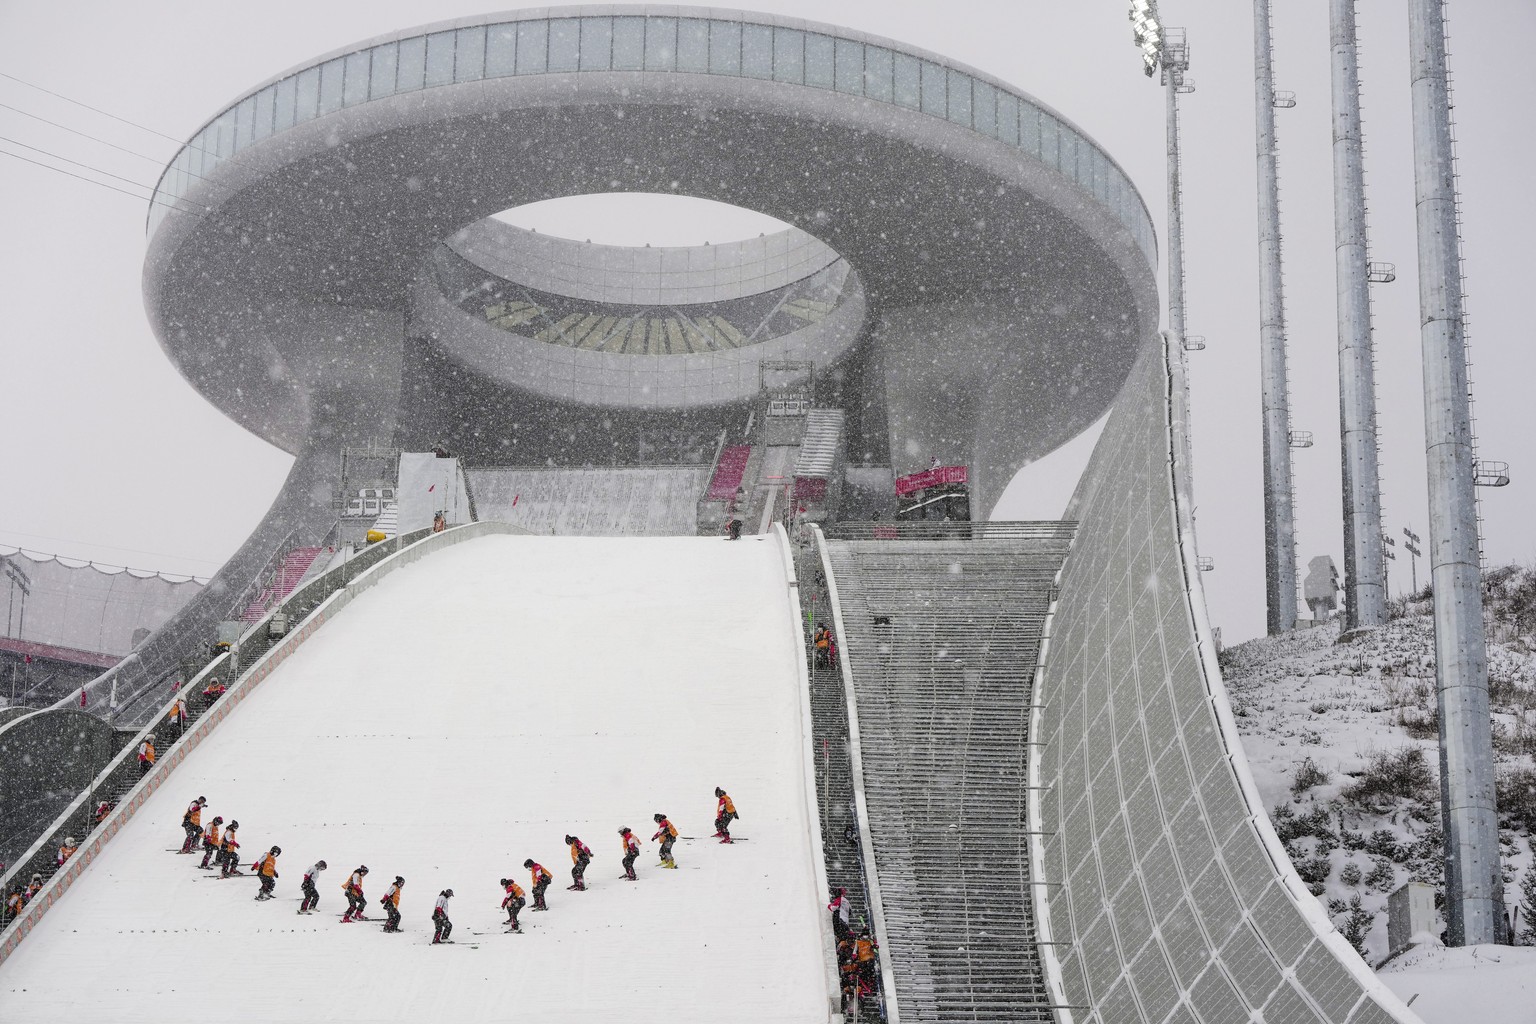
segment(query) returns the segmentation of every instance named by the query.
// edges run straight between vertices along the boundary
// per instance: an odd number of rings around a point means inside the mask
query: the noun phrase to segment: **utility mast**
[[[1311,437],[1292,437],[1290,427],[1274,110],[1277,106],[1294,107],[1294,95],[1274,92],[1269,0],[1254,0],[1255,24],[1256,146],[1258,173],[1260,276],[1260,311],[1267,620],[1268,632],[1273,635],[1294,629],[1297,611],[1295,537],[1290,447],[1294,441],[1310,445]]]
[[[1363,145],[1355,13],[1356,0],[1330,0],[1332,78],[1334,202],[1342,481],[1344,521],[1345,629],[1385,624],[1386,612],[1374,374],[1363,163]]]
[[[1475,488],[1482,468],[1476,463],[1467,364],[1454,147],[1451,128],[1443,5],[1441,0],[1409,0],[1409,30],[1429,511],[1429,553],[1433,594],[1445,859],[1447,940],[1453,946],[1502,941],[1505,929],[1481,585],[1479,529]],[[1489,483],[1507,482],[1507,474],[1497,474]]]

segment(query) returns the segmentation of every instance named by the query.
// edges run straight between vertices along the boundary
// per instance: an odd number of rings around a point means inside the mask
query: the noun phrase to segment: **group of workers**
[[[855,932],[851,923],[851,907],[846,888],[839,888],[827,908],[831,914],[838,960],[840,982],[845,1011],[851,1012],[851,1007],[874,992],[878,945],[866,925]]]
[[[222,878],[245,874],[239,869],[239,822],[215,816],[205,829],[201,819],[208,800],[201,795],[189,804],[181,820],[185,839],[178,854],[193,854],[200,839],[205,853],[199,867],[219,871]],[[342,888],[348,904],[340,923],[369,920],[363,886],[370,869],[360,864],[348,877]],[[260,883],[256,901],[273,899],[281,847],[274,845],[250,866]],[[585,872],[593,857],[591,849],[576,835],[564,836],[572,861],[570,891],[586,891]],[[672,850],[680,833],[663,812],[652,815],[657,827],[651,841],[660,843],[660,867],[677,869]],[[504,897],[500,906],[507,911],[507,932],[519,932],[518,913],[526,905],[525,892],[512,878],[501,878]],[[312,914],[318,905],[318,877],[329,866],[322,858],[305,871],[301,884],[302,898],[298,914]],[[716,787],[717,808],[715,837],[722,843],[733,843],[729,825],[739,817],[732,800],[723,788]],[[400,899],[406,879],[398,875],[379,902],[386,914],[384,932],[400,932]],[[530,872],[534,912],[548,910],[545,895],[554,875],[530,857],[522,863]],[[452,888],[441,890],[433,910],[434,944],[452,941],[448,902],[454,895]],[[637,881],[634,865],[640,851],[639,840],[629,827],[619,829],[623,854],[624,880]],[[35,888],[41,888],[41,879],[34,875]]]

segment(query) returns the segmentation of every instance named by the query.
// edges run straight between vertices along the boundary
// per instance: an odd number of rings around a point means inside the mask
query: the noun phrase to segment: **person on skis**
[[[238,851],[240,844],[237,838],[239,823],[232,820],[225,829],[222,844],[222,877],[226,878],[244,873],[239,870]]]
[[[530,869],[532,880],[533,911],[544,911],[548,909],[544,895],[545,891],[552,882],[553,876],[541,865],[529,858],[525,860],[524,867]]]
[[[501,905],[508,913],[508,923],[510,931],[520,931],[517,917],[518,913],[526,904],[524,892],[513,879],[503,878],[499,882],[504,887],[505,894]]]
[[[839,942],[852,936],[850,924],[851,910],[846,888],[837,889],[837,895],[826,907],[831,913],[835,939]]]
[[[349,923],[354,920],[367,920],[364,914],[366,907],[366,902],[363,891],[363,880],[370,870],[364,865],[360,865],[349,877],[343,888],[348,902],[348,908],[341,918],[341,923]]]
[[[565,841],[569,848],[573,864],[571,871],[573,882],[567,889],[577,891],[585,891],[584,873],[592,858],[591,850],[576,836],[566,835]]]
[[[652,836],[652,841],[661,840],[660,859],[659,866],[671,869],[678,868],[672,855],[672,847],[679,834],[675,826],[669,821],[664,813],[659,812],[653,815],[653,819],[658,825],[658,831]]]
[[[400,932],[399,924],[401,917],[399,909],[399,903],[404,882],[403,876],[395,876],[393,883],[380,901],[388,919],[382,929],[386,932]]]
[[[189,806],[183,817],[182,826],[186,834],[180,854],[193,854],[197,837],[203,833],[200,818],[202,809],[206,804],[206,798],[200,795]]]
[[[720,839],[721,843],[729,844],[733,842],[729,832],[730,822],[739,817],[731,799],[724,789],[717,786],[714,791],[717,798],[717,813],[715,821],[716,832],[715,837]]]
[[[155,747],[156,737],[151,733],[142,741],[137,755],[141,777],[146,776],[154,764],[157,756],[157,752]]]
[[[448,902],[454,895],[452,888],[448,888],[441,891],[434,907],[432,918],[435,927],[433,944],[450,941],[452,925],[448,915]]]
[[[221,858],[222,844],[220,833],[220,828],[224,820],[221,816],[215,816],[203,836],[204,855],[200,867],[204,869],[210,868],[210,860]]]
[[[627,826],[619,830],[624,852],[622,863],[625,873],[622,877],[631,881],[637,880],[634,865],[640,851],[638,840]]]
[[[254,899],[261,900],[268,900],[273,898],[273,892],[278,874],[276,867],[276,858],[281,855],[281,848],[274,845],[256,864],[254,868],[260,880],[260,890]]]
[[[319,876],[328,866],[325,860],[320,859],[304,873],[301,883],[301,889],[303,896],[298,914],[308,914],[317,909],[318,901],[318,893],[317,884]]]

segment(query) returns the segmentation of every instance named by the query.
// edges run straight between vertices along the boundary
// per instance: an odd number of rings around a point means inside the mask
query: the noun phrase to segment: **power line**
[[[27,149],[76,166],[82,167],[95,172],[136,186],[150,192],[154,192],[153,187],[133,179],[127,178],[102,169],[93,165],[72,159],[50,151],[4,136],[0,136],[0,141],[23,147]]]
[[[183,140],[99,108],[19,78],[8,73],[0,72],[0,78],[4,78],[89,110],[181,145]]]
[[[146,155],[51,120],[14,106],[4,103],[0,103],[0,108],[6,109],[98,143],[161,166],[165,166],[164,162],[157,158]]]
[[[141,202],[147,201],[153,204],[172,206],[170,204],[154,198],[149,198],[103,182],[27,157],[0,149],[0,155],[6,156],[32,164],[76,179],[129,196]]]

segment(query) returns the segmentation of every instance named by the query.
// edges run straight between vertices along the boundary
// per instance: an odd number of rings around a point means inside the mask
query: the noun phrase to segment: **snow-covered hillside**
[[[826,970],[804,774],[798,626],[788,605],[781,552],[771,537],[718,540],[482,537],[396,571],[319,631],[191,755],[0,970],[0,1021],[157,1021],[184,1015],[221,1021],[692,1021],[826,1021]],[[245,865],[273,843],[282,846],[276,901],[255,903],[255,879],[217,880],[177,853],[185,804],[200,793],[210,800],[205,817],[239,818]],[[377,923],[341,925],[341,884],[356,865],[368,864],[370,916],[394,875],[404,875],[404,934],[382,934]],[[659,870],[654,845],[646,843],[636,884],[620,880],[620,825],[650,838],[654,811],[667,812],[691,840],[678,845],[679,871]],[[527,888],[529,856],[556,872],[548,913],[523,912],[526,935],[502,933],[499,878],[511,875]],[[726,847],[710,840],[717,784],[730,791],[742,816],[734,831],[750,840]],[[586,892],[569,892],[567,833],[577,834],[596,851]],[[297,916],[300,874],[316,858],[327,859],[319,915]],[[432,947],[429,917],[436,895],[451,886],[456,945]]]
[[[1427,598],[1398,607],[1402,615],[1383,628],[1358,632],[1341,642],[1337,623],[1245,643],[1223,652],[1222,667],[1246,753],[1272,820],[1302,876],[1328,908],[1334,921],[1374,965],[1387,957],[1386,897],[1409,879],[1442,884],[1433,634]],[[1489,572],[1489,673],[1494,722],[1507,901],[1512,911],[1522,898],[1519,882],[1532,862],[1531,834],[1536,814],[1536,644],[1531,635],[1529,593],[1536,589],[1536,572],[1508,569]],[[1420,973],[1430,969],[1425,953],[1411,965],[1392,968]],[[1522,908],[1517,931],[1529,925]]]

